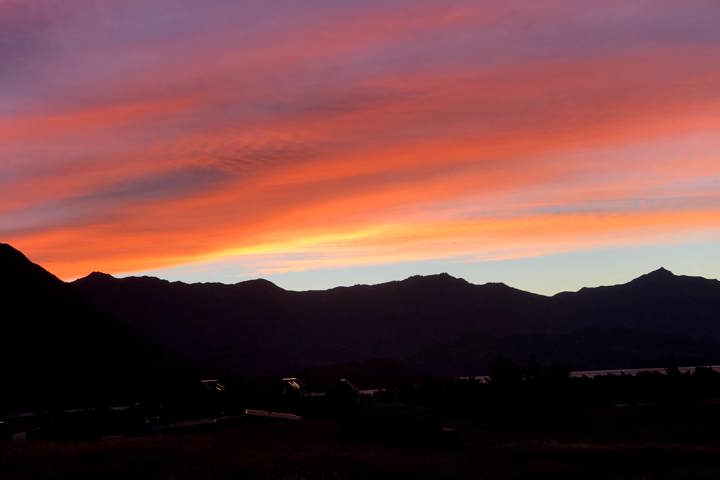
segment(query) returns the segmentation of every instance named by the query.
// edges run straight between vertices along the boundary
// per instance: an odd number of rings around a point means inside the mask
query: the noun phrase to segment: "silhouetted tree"
[[[489,365],[488,370],[491,385],[502,387],[515,386],[521,384],[524,377],[523,369],[511,360],[499,356],[496,360]]]

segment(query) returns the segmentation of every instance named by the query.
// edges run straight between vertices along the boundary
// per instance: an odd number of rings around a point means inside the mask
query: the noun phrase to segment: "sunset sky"
[[[305,0],[0,0],[0,238],[68,281],[98,270],[118,275],[151,274],[174,280],[235,282],[262,276],[292,290],[377,282],[445,271],[478,283],[497,281],[542,293],[625,281],[662,265],[678,273],[720,278],[720,1],[712,0],[375,1]]]

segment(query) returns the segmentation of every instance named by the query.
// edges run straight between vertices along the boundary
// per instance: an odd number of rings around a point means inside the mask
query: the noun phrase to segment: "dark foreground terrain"
[[[0,449],[0,476],[9,480],[30,479],[222,479],[249,478],[256,479],[461,478],[536,478],[559,479],[567,478],[618,479],[720,479],[720,445],[712,446],[662,441],[632,441],[628,438],[591,441],[582,436],[490,432],[467,425],[462,426],[465,446],[455,449],[417,446],[413,447],[338,440],[338,424],[329,418],[304,421],[240,425],[210,431],[76,443],[33,441],[25,443],[3,443]]]
[[[446,275],[322,292],[288,292],[260,280],[231,286],[171,284],[154,279],[116,280],[99,274],[74,284],[65,284],[9,246],[0,245],[0,293],[3,306],[4,348],[0,349],[0,479],[338,479],[377,478],[720,479],[720,372],[710,367],[680,368],[720,363],[719,282],[673,275],[662,269],[626,284],[546,298],[497,285],[475,286]],[[665,366],[634,375],[570,375],[571,370],[596,364],[601,367]],[[453,378],[464,373],[487,373],[481,378]]]

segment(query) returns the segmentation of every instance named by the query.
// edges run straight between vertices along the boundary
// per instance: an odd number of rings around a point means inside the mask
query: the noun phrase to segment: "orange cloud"
[[[36,61],[46,69],[56,69],[58,78],[28,77],[29,86],[17,85],[9,107],[0,111],[0,235],[67,279],[98,269],[125,272],[237,256],[267,272],[445,257],[508,258],[611,245],[686,239],[716,230],[719,193],[712,179],[720,177],[718,122],[720,71],[709,59],[719,53],[715,42],[688,41],[683,22],[658,27],[645,17],[628,17],[620,2],[597,7],[598,20],[589,22],[578,6],[563,1],[526,10],[494,4],[484,9],[468,2],[452,8],[434,1],[409,8],[376,6],[358,11],[341,8],[330,17],[313,11],[292,21],[281,17],[282,32],[224,27],[211,32],[188,18],[193,34],[142,32],[149,40],[126,43],[112,38],[58,53],[66,62],[39,54]],[[106,68],[126,75],[110,75],[82,57],[96,58],[104,52],[114,59]],[[676,2],[665,2],[659,12],[669,23],[678,12]],[[46,96],[31,102],[20,95],[32,86]],[[148,6],[133,3],[126,7],[140,15]],[[632,20],[654,41],[636,35]],[[561,23],[557,11],[569,13]]]

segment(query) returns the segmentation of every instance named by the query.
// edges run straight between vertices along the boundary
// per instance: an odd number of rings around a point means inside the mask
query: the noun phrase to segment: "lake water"
[[[615,369],[597,370],[590,370],[574,371],[570,372],[570,378],[578,378],[583,377],[592,378],[597,376],[614,375],[635,375],[646,372],[649,373],[659,373],[663,374],[666,372],[666,368],[655,367],[650,368]],[[485,375],[479,375],[477,376],[470,376],[456,377],[459,379],[472,379],[486,382],[490,380],[490,377]],[[682,373],[690,373],[694,371],[697,366],[684,366],[677,369]],[[704,368],[709,368],[720,373],[720,365],[711,365],[709,366],[701,366]]]

